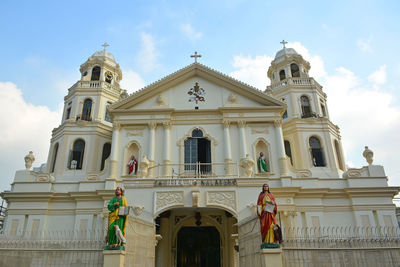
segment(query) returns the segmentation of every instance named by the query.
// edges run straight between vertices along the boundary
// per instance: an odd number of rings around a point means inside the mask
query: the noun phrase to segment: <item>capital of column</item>
[[[121,123],[119,122],[113,122],[113,128],[118,131],[121,129]]]
[[[162,123],[164,128],[166,129],[170,129],[172,125],[172,122],[170,121],[166,121]]]
[[[240,120],[238,121],[237,122],[239,128],[244,128],[246,124],[246,121],[242,120]]]
[[[221,123],[223,123],[223,127],[225,128],[229,128],[230,126],[230,121],[226,120],[222,120],[224,121]]]
[[[148,124],[148,127],[152,130],[154,130],[156,128],[157,124],[156,122],[152,121],[151,120]]]
[[[274,126],[277,127],[281,127],[282,123],[282,120],[280,119],[278,120],[274,120]]]

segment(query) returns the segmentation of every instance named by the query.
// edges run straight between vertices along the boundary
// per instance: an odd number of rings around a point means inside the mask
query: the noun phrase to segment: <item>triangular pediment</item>
[[[119,101],[110,106],[110,111],[123,111],[140,109],[169,108],[180,110],[194,109],[195,106],[200,106],[200,109],[216,109],[224,107],[241,107],[245,108],[250,107],[283,107],[285,104],[274,98],[253,87],[198,63],[194,63],[169,75],[160,80],[149,85],[132,94],[126,98]],[[203,101],[200,97],[204,97]]]

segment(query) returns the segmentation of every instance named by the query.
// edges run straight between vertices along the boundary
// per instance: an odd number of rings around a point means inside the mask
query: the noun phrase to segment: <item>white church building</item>
[[[373,164],[373,153],[367,146],[364,152],[366,166],[350,169],[346,167],[339,128],[330,120],[327,96],[320,84],[309,75],[310,64],[293,49],[284,47],[276,55],[270,66],[265,66],[265,71],[272,83],[262,90],[253,87],[198,62],[196,53],[195,62],[129,95],[119,86],[123,73],[113,55],[105,49],[94,53],[80,67],[81,78],[69,88],[64,99],[64,110],[60,125],[53,130],[46,168],[31,170],[34,152],[25,158],[27,168],[16,172],[10,191],[2,192],[0,196],[8,202],[8,208],[0,243],[0,265],[13,262],[18,266],[103,266],[103,250],[108,211],[106,207],[117,186],[123,187],[129,205],[133,207],[128,224],[125,266],[192,266],[223,267],[264,266],[260,250],[261,240],[255,205],[263,184],[268,183],[278,203],[278,220],[283,229],[282,257],[284,266],[316,266],[325,261],[335,266],[350,262],[389,266],[400,263],[399,234],[393,199],[400,189],[388,185],[383,166]],[[50,265],[54,258],[48,250],[53,250],[61,265]],[[260,167],[259,160],[261,152],[267,168]],[[33,249],[33,241],[40,245]]]

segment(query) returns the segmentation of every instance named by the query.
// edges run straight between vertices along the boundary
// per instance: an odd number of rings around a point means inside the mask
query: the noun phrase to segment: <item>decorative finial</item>
[[[284,49],[286,48],[285,45],[289,42],[287,42],[284,40],[283,39],[280,43],[282,44]]]
[[[26,170],[29,170],[31,168],[32,164],[35,160],[35,158],[32,151],[29,151],[29,154],[28,154],[24,157]]]
[[[106,51],[106,49],[109,45],[110,46],[106,41],[102,46],[104,47],[104,51]]]
[[[371,164],[372,166],[373,159],[373,155],[374,155],[373,151],[368,148],[368,146],[365,146],[365,151],[364,149],[363,155],[370,166]]]
[[[196,53],[198,52],[196,50],[193,56],[192,54],[190,57],[195,58],[195,63],[197,63],[197,58],[202,56]]]

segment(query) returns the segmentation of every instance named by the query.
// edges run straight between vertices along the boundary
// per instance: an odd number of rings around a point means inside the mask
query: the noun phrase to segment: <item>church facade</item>
[[[117,186],[123,188],[129,205],[133,207],[131,226],[127,228],[127,238],[138,239],[127,251],[144,256],[147,266],[188,266],[202,262],[203,266],[257,266],[261,241],[256,213],[256,201],[263,184],[268,183],[278,203],[278,219],[285,236],[295,236],[296,229],[312,229],[321,236],[323,229],[397,227],[393,198],[400,189],[396,187],[389,187],[383,167],[373,164],[372,151],[367,148],[364,153],[369,165],[356,169],[346,168],[339,127],[330,120],[326,94],[320,84],[308,75],[311,65],[292,48],[283,47],[276,55],[266,72],[272,84],[262,91],[199,63],[195,62],[129,95],[118,85],[123,76],[119,65],[107,50],[97,51],[80,67],[81,77],[68,91],[64,99],[64,113],[59,126],[53,130],[46,168],[17,171],[10,191],[1,194],[9,205],[3,234],[10,237],[23,235],[35,239],[46,240],[46,230],[84,231],[86,236],[74,235],[74,239],[91,239],[94,232],[103,232],[107,224],[107,203],[112,197]]]

